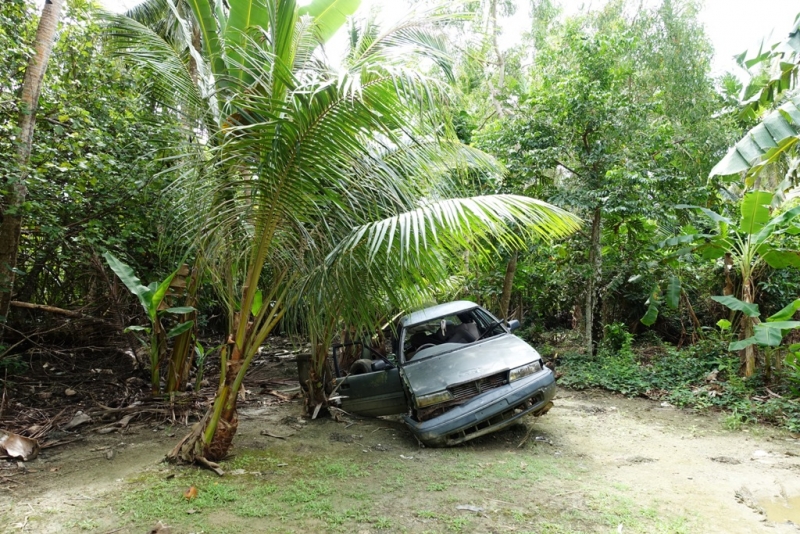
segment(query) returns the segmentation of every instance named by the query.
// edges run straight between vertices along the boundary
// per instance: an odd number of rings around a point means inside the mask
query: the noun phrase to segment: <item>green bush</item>
[[[601,347],[612,351],[623,352],[630,352],[634,338],[633,334],[628,331],[627,326],[623,323],[611,323],[604,326],[604,336],[601,342]]]
[[[560,370],[564,372],[558,384],[575,389],[598,387],[629,396],[638,396],[667,401],[676,406],[697,409],[719,409],[729,411],[725,423],[731,430],[756,421],[778,425],[795,432],[800,431],[800,400],[794,399],[789,381],[782,375],[777,376],[769,386],[771,392],[767,392],[764,378],[760,375],[746,379],[740,377],[737,372],[740,364],[738,356],[727,351],[725,341],[720,339],[708,339],[681,350],[666,346],[657,348],[656,354],[652,356],[652,347],[638,352],[631,347],[627,337],[617,329],[610,340],[602,342],[596,356],[591,359],[580,353],[566,353],[560,360]],[[623,345],[618,351],[609,348],[615,343]],[[775,391],[780,392],[780,397],[775,397]]]

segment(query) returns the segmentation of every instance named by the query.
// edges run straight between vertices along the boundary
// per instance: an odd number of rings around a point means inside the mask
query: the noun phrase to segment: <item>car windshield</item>
[[[420,359],[457,349],[462,345],[473,343],[481,339],[489,338],[506,332],[499,321],[480,308],[473,309],[445,316],[408,326],[403,330],[403,353],[405,361]]]

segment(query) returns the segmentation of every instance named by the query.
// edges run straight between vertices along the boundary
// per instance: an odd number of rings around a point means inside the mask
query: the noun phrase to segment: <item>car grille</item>
[[[455,400],[463,402],[472,398],[486,391],[497,388],[507,383],[507,372],[503,372],[471,382],[448,388],[453,395]]]
[[[447,436],[447,445],[455,445],[482,435],[507,425],[513,420],[517,419],[527,412],[531,411],[538,405],[544,401],[544,394],[538,391],[536,394],[511,408],[486,420]],[[552,405],[552,401],[549,406],[545,406],[541,414],[545,413]]]
[[[508,372],[504,371],[496,374],[473,381],[448,388],[454,399],[433,406],[417,410],[417,419],[420,421],[425,421],[445,413],[454,407],[460,405],[473,398],[485,392],[502,386],[508,383]]]

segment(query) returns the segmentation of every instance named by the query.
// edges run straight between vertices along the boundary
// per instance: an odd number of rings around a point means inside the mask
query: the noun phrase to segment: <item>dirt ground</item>
[[[751,427],[738,431],[725,430],[718,416],[696,414],[645,400],[630,400],[600,392],[559,391],[554,409],[544,417],[454,449],[421,449],[398,421],[376,419],[303,421],[299,401],[260,407],[255,402],[243,413],[233,452],[238,456],[225,466],[232,474],[263,459],[273,468],[254,474],[249,487],[281,488],[316,465],[316,477],[335,479],[335,486],[320,492],[316,501],[327,503],[321,512],[309,512],[309,502],[288,491],[264,496],[264,504],[270,499],[284,503],[284,509],[229,516],[207,513],[202,523],[183,523],[179,516],[164,516],[161,524],[171,526],[171,532],[306,532],[310,531],[383,532],[643,532],[798,533],[800,521],[800,439],[772,428]],[[44,451],[40,458],[25,465],[25,472],[10,464],[0,472],[0,532],[117,532],[144,533],[158,526],[159,510],[149,510],[147,499],[159,500],[156,493],[138,502],[127,497],[157,481],[184,477],[202,491],[236,475],[216,476],[190,468],[177,468],[158,463],[186,428],[152,423],[129,427],[124,433],[100,435],[84,430],[85,440]],[[337,508],[346,500],[362,515]],[[308,479],[307,485],[325,485],[324,480]],[[337,512],[342,520],[330,520]]]

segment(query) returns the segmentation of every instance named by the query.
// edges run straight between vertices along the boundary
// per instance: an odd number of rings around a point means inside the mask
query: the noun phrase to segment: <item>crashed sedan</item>
[[[542,415],[551,407],[555,391],[555,376],[543,363],[538,352],[511,332],[519,327],[519,321],[502,321],[472,301],[457,301],[431,307],[411,313],[400,320],[392,354],[385,356],[369,349],[364,352],[372,357],[356,360],[346,371],[337,364],[335,384],[341,408],[349,412],[371,416],[402,414],[409,429],[423,443],[429,446],[447,446],[456,445],[509,426],[527,414]]]

